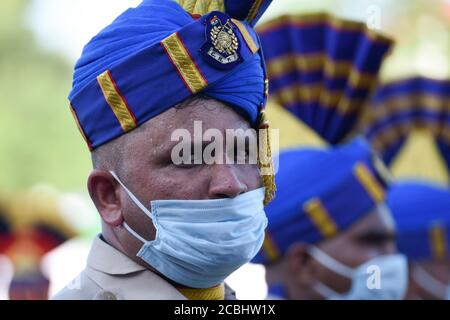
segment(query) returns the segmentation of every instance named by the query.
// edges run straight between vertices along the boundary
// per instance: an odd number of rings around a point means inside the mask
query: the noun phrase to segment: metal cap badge
[[[240,53],[241,48],[241,44],[236,32],[237,27],[234,24],[229,16],[221,12],[213,11],[204,18],[206,37],[206,41],[200,50],[204,60],[213,66],[220,69],[230,69],[241,63],[243,60]]]

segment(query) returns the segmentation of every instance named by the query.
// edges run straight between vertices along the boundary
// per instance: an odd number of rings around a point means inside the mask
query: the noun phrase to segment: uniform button
[[[109,291],[102,291],[98,293],[97,294],[94,298],[94,300],[118,300],[115,294]]]

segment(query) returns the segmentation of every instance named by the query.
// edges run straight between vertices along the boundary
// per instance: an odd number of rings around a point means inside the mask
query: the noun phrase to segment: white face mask
[[[407,260],[404,255],[398,254],[380,256],[370,260],[356,268],[351,268],[341,263],[316,247],[312,247],[310,253],[319,263],[338,274],[352,280],[349,292],[341,294],[335,291],[322,283],[318,282],[313,288],[326,299],[347,300],[396,300],[403,299],[406,293],[408,281],[408,269]]]
[[[418,285],[425,290],[434,296],[444,300],[450,300],[450,284],[445,284],[438,280],[426,271],[425,269],[418,265],[415,265],[412,269],[412,276],[417,285]]]
[[[194,288],[208,288],[219,284],[234,271],[249,261],[256,255],[264,240],[264,230],[267,225],[267,220],[264,210],[263,202],[264,198],[264,188],[249,191],[234,198],[207,200],[162,200],[152,201],[150,205],[151,211],[140,202],[119,179],[115,173],[111,172],[113,176],[121,185],[133,201],[148,217],[153,223],[156,229],[156,239],[149,241],[145,239],[124,222],[124,226],[129,232],[143,243],[137,256],[164,275],[177,283]]]

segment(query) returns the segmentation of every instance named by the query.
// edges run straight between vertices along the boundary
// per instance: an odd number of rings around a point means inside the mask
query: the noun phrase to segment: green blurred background
[[[20,0],[2,0],[0,4],[0,144],[0,190],[7,193],[43,183],[51,185],[62,190],[79,190],[84,188],[86,176],[89,169],[89,154],[74,125],[66,97],[71,87],[71,61],[62,55],[45,51],[34,40],[32,32],[26,26],[24,16],[30,1]]]

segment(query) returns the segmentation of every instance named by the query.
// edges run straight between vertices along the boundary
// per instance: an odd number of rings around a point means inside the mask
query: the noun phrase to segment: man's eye
[[[234,160],[239,164],[245,164],[249,163],[249,159],[250,155],[249,148],[245,147],[246,148],[235,148],[234,151]]]
[[[176,165],[178,167],[184,168],[188,168],[193,167],[199,165],[203,163],[202,158],[203,157],[199,157],[194,154],[190,154],[182,157],[182,162]]]
[[[241,150],[236,153],[235,160],[239,163],[247,163],[249,159],[249,154],[248,150]]]
[[[370,235],[366,235],[359,238],[359,242],[365,245],[372,246],[382,246],[389,243],[389,242],[394,241],[394,238],[390,236],[386,235],[378,234],[368,234]]]

